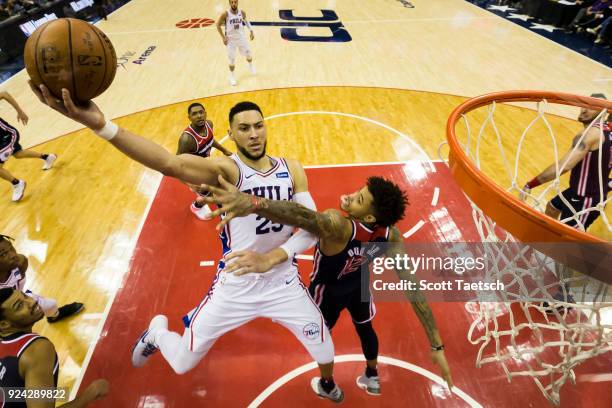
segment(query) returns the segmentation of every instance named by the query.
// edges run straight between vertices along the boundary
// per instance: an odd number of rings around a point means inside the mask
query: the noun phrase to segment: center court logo
[[[304,325],[303,332],[304,336],[310,340],[313,340],[317,338],[320,334],[320,327],[318,324],[314,323],[310,323],[305,326]]]
[[[308,42],[351,42],[352,38],[343,24],[339,19],[337,14],[332,10],[320,9],[321,16],[294,16],[293,10],[283,9],[279,11],[279,18],[284,21],[274,22],[262,22],[252,21],[251,26],[275,26],[280,27],[281,38],[289,41]],[[215,21],[207,18],[194,18],[177,22],[175,27],[182,28],[196,28],[205,27],[213,24]],[[298,33],[299,28],[325,28],[329,29],[331,35],[307,35]]]

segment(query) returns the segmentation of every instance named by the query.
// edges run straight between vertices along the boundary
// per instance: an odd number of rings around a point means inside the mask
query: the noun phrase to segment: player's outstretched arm
[[[7,92],[6,91],[2,91],[1,93],[0,91],[0,100],[6,100],[16,111],[18,115],[18,121],[22,122],[26,126],[29,119],[28,117],[16,100]]]
[[[413,309],[420,321],[425,331],[430,343],[432,351],[431,355],[433,362],[439,366],[443,377],[451,390],[453,385],[450,370],[444,354],[443,342],[437,328],[434,316],[423,294],[418,289],[415,291],[407,291],[406,294],[411,303]],[[389,246],[385,255],[390,258],[394,258],[397,256],[403,258],[406,253],[403,238],[400,232],[396,227],[392,227],[390,232],[389,241]],[[403,280],[414,281],[417,288],[416,277],[411,270],[397,270],[398,277]]]
[[[580,162],[581,162],[589,151],[593,148],[598,145],[601,140],[601,130],[593,126],[582,139],[582,141],[579,140],[580,138],[575,139],[575,144],[558,160],[559,172],[560,176],[571,170]],[[553,163],[526,184],[523,188],[520,198],[525,200],[525,194],[530,192],[531,189],[540,185],[554,180],[557,176],[557,164]]]
[[[146,138],[136,135],[124,129],[118,128],[115,134],[102,136],[123,153],[129,157],[152,169],[160,172],[168,176],[174,177],[191,184],[216,183],[216,175],[223,174],[219,158],[210,158],[206,159],[188,154],[175,156],[162,147]],[[103,114],[94,102],[89,101],[85,106],[78,106],[74,104],[67,89],[62,89],[62,100],[58,99],[50,93],[43,84],[38,89],[30,80],[30,86],[40,101],[67,117],[72,119],[84,125],[98,134],[107,127],[107,123]]]
[[[217,226],[218,230],[235,217],[240,217],[255,213],[269,219],[274,222],[299,227],[321,238],[332,239],[336,237],[340,238],[344,235],[345,225],[350,222],[336,210],[328,210],[321,212],[311,210],[302,205],[291,201],[275,200],[270,200],[241,192],[233,185],[220,176],[219,181],[219,188],[208,185],[202,185],[204,189],[213,193],[214,197],[206,199],[210,203],[216,203],[222,206],[211,214],[212,217],[225,213],[224,219]]]

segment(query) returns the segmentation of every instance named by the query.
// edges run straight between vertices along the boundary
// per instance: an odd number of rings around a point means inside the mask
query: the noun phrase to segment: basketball
[[[73,101],[81,103],[92,99],[104,92],[111,84],[116,73],[117,59],[113,45],[106,35],[96,27],[84,21],[70,18],[61,18],[46,23],[38,28],[28,39],[25,45],[24,59],[27,72],[35,85],[44,84],[54,96],[61,97],[61,88],[69,89]]]

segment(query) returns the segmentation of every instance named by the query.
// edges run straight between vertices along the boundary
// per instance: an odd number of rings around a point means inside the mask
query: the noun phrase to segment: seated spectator
[[[570,32],[578,31],[578,32],[582,31],[586,28],[595,26],[603,20],[605,11],[606,13],[612,3],[610,0],[598,0],[590,6],[580,9],[578,13],[572,22],[566,30]]]
[[[6,4],[6,9],[10,17],[17,15],[23,12],[24,10],[23,6],[16,0],[8,0]]]
[[[603,23],[596,27],[587,29],[586,31],[591,34],[596,35],[595,44],[598,44],[603,43],[605,38],[607,38],[606,33],[607,35],[608,28],[611,23],[612,23],[612,16],[608,16]]]
[[[2,21],[10,17],[10,15],[5,5],[4,4],[0,4],[0,21]]]

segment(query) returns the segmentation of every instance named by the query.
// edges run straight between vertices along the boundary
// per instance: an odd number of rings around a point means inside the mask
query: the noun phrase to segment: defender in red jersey
[[[571,171],[569,188],[553,198],[547,205],[546,214],[568,225],[585,230],[599,217],[600,213],[595,207],[606,200],[610,187],[609,183],[612,166],[612,128],[606,117],[590,125],[599,115],[600,111],[582,108],[578,119],[584,126],[585,130],[575,136],[572,146],[562,157],[559,161],[559,175]],[[532,188],[556,179],[556,167],[554,162],[542,172],[526,184],[523,189],[527,194]],[[591,94],[592,97],[606,99],[604,94]]]
[[[231,156],[232,152],[222,146],[214,139],[213,126],[212,121],[208,120],[206,111],[203,105],[196,102],[188,106],[188,116],[190,123],[183,131],[178,142],[177,154],[191,154],[203,157],[209,157],[213,147],[219,150],[226,156]],[[206,220],[210,210],[203,198],[202,194],[197,186],[189,186],[198,195],[190,207],[191,211],[201,220]]]
[[[403,218],[408,201],[405,195],[397,185],[380,177],[369,177],[366,185],[356,192],[341,197],[341,208],[347,216],[336,210],[317,212],[295,203],[267,199],[242,193],[233,185],[220,178],[220,187],[204,186],[215,195],[206,201],[218,203],[222,208],[213,212],[212,217],[224,213],[223,221],[216,227],[221,227],[234,217],[243,216],[253,213],[277,223],[299,227],[318,236],[314,264],[309,291],[320,308],[329,329],[333,328],[342,310],[348,309],[361,342],[363,352],[367,362],[365,373],[357,378],[357,385],[371,395],[380,395],[380,383],[377,370],[378,340],[371,323],[376,311],[370,295],[365,303],[361,297],[361,266],[372,261],[361,244],[369,242],[388,242],[387,257],[403,256],[405,252],[402,235],[394,225]],[[444,354],[444,347],[431,310],[422,294],[417,291],[410,294],[413,308],[424,328],[431,344],[433,362],[440,367],[443,377],[451,388],[452,384],[450,370]],[[225,257],[226,271],[239,275],[250,273],[263,273],[269,254],[260,254],[250,251],[236,251]],[[414,281],[414,276],[407,270],[397,271],[402,279]],[[313,381],[312,388],[321,395],[318,385]]]
[[[33,325],[44,317],[44,312],[34,299],[20,291],[12,288],[1,288],[0,293],[0,387],[19,387],[31,389],[46,389],[56,387],[59,373],[59,364],[53,343],[46,338],[32,332]],[[105,396],[108,392],[108,382],[102,378],[94,381],[78,396],[72,401],[61,406],[64,407],[85,407],[91,402]],[[18,402],[4,402],[4,396],[0,394],[0,403],[2,407],[26,408],[48,408],[55,407],[55,402],[50,400],[29,400]]]
[[[0,234],[0,288],[10,288],[24,290],[26,294],[34,299],[42,309],[49,323],[55,323],[81,312],[84,308],[83,303],[75,302],[58,307],[57,302],[53,299],[44,297],[29,290],[25,290],[26,278],[26,272],[29,265],[27,257],[18,253],[12,243],[12,238]]]

